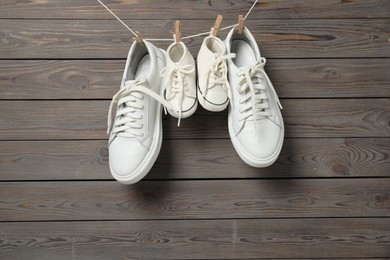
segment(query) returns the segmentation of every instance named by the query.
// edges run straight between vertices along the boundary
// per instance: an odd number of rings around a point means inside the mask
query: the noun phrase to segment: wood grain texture
[[[151,1],[134,0],[130,1],[121,1],[105,0],[104,3],[121,18],[132,19],[145,19],[152,20],[157,18],[168,19],[211,19],[218,14],[222,14],[226,18],[236,17],[240,14],[245,14],[249,9],[254,1],[231,0],[205,1],[198,0],[192,1],[171,1],[167,0]],[[324,0],[320,1],[314,0],[293,0],[287,1],[285,0],[260,1],[248,19],[271,18],[280,18],[284,19],[299,18],[387,18],[390,11],[390,7],[387,0],[373,0],[367,1],[363,0],[345,1]],[[104,8],[99,5],[97,1],[90,0],[86,1],[71,0],[63,1],[59,0],[39,1],[4,0],[0,2],[0,18],[20,18],[24,19],[28,18],[73,19],[114,19]]]
[[[122,60],[0,60],[0,99],[111,99],[118,89],[126,62]],[[309,98],[374,97],[390,97],[390,74],[386,72],[390,66],[390,59],[293,59],[268,59],[266,69],[278,93],[280,98]]]
[[[287,131],[291,137],[319,137],[318,133],[318,129],[328,137],[349,136],[363,136],[367,137],[374,136],[389,136],[390,132],[390,99],[339,99],[341,100],[331,99],[318,100],[314,99],[306,100],[301,100],[300,104],[292,104],[299,100],[285,100],[286,109],[282,112]]]
[[[89,220],[181,219],[257,218],[345,217],[390,217],[390,178],[371,178],[364,181],[357,179],[324,179],[312,180],[308,179],[298,180],[294,179],[280,180],[222,180],[196,181],[142,181],[134,185],[126,186],[115,181],[107,182],[14,182],[0,183],[0,221]]]
[[[232,178],[291,178],[348,177],[390,177],[390,152],[388,148],[390,142],[389,138],[357,138],[337,139],[299,138],[297,139],[286,139],[281,153],[275,164],[270,167],[258,169],[246,165],[237,155],[229,139],[171,140],[164,140],[162,149],[156,163],[146,178],[155,180],[170,179],[209,179]],[[16,181],[31,180],[114,180],[109,173],[107,140],[97,141],[5,141],[0,143],[0,180]]]
[[[257,40],[261,48],[262,55],[268,58],[294,58],[371,57],[385,58],[390,57],[389,38],[390,24],[388,19],[362,20],[335,20],[331,19],[317,20],[310,21],[304,20],[273,20],[247,21],[247,25]],[[0,59],[55,59],[100,58],[126,58],[133,35],[116,21],[97,20],[93,21],[83,20],[34,20],[33,24],[30,20],[8,20],[2,20],[0,27]],[[173,25],[173,21],[165,20],[154,21],[148,20],[125,21],[134,28],[142,33],[145,38],[171,38]],[[209,31],[214,21],[201,20],[201,21],[188,20],[182,22],[182,26],[185,30],[184,36]],[[196,56],[204,37],[197,37],[186,42],[192,54]],[[158,47],[166,49],[170,42],[157,43]],[[234,24],[237,20],[225,20],[225,25]],[[220,35],[223,40],[227,32],[223,31]]]
[[[95,139],[99,136],[105,139],[106,135],[104,129],[106,124],[109,101],[31,101],[27,102],[23,101],[2,101],[0,104],[0,124],[3,130],[0,130],[0,135],[4,134],[3,138],[25,140],[32,139],[69,139],[90,138]]]
[[[106,139],[107,114],[110,101],[0,101],[0,140],[24,140],[85,139]],[[284,107],[283,113],[287,137],[388,137],[390,133],[390,99],[288,99],[281,102]],[[195,115],[182,121],[181,127],[177,127],[177,119],[169,116],[163,116],[164,134],[165,139],[198,138],[228,138],[227,123],[227,112],[217,113],[209,112],[199,108]]]
[[[118,91],[126,61],[110,60],[98,60],[94,61],[80,60],[0,60],[0,99],[103,99],[101,98],[110,99]]]
[[[367,259],[371,257],[388,257],[390,252],[390,230],[388,218],[352,219],[335,219],[281,219],[225,220],[215,221],[211,220],[193,221],[184,220],[174,221],[86,222],[32,223],[6,223],[0,224],[0,255],[2,259],[59,259],[201,259],[225,259],[294,258],[307,259],[344,257],[350,259],[354,257]]]
[[[363,97],[390,97],[390,73],[388,73],[390,66],[390,59],[267,59],[266,70],[272,81],[278,93],[279,97],[290,98],[340,98]]]

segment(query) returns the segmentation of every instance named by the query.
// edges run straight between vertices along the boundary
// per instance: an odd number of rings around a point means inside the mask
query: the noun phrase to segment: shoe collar
[[[166,56],[167,58],[167,65],[173,65],[175,64],[182,65],[182,64],[187,62],[186,60],[188,56],[189,53],[187,48],[183,42],[180,42],[178,43],[175,42],[168,47]],[[173,52],[177,51],[181,52],[180,54],[175,56],[175,55]]]
[[[209,55],[214,55],[221,56],[226,54],[226,47],[222,40],[217,37],[210,35],[204,39],[203,44]],[[216,42],[217,46],[217,51],[212,51],[214,50],[210,49],[213,44],[215,44]],[[212,43],[211,45],[209,44]]]
[[[125,82],[131,80],[129,81],[138,80],[134,78],[136,70],[141,60],[145,55],[149,55],[150,61],[150,70],[146,76],[146,80],[150,85],[154,84],[157,79],[156,75],[158,75],[157,66],[157,56],[156,49],[158,48],[149,42],[142,40],[142,42],[134,41],[129,51],[126,63],[124,74],[122,79],[121,88],[125,87]]]
[[[240,39],[246,41],[251,47],[254,53],[256,61],[251,64],[248,64],[239,68],[233,61],[233,59],[229,59],[229,70],[234,73],[240,73],[244,71],[248,71],[256,65],[261,58],[261,56],[259,48],[257,44],[256,40],[250,31],[245,26],[242,33],[243,34],[238,34],[237,29],[238,28],[233,28],[228,34],[225,40],[225,44],[227,53],[231,53],[231,41]]]
[[[259,60],[261,58],[261,54],[256,40],[248,28],[244,27],[242,34],[238,34],[237,29],[236,27],[231,29],[227,36],[225,40],[225,44],[227,53],[231,53],[231,42],[234,40],[238,40],[240,39],[246,41],[251,47],[256,57],[256,60]]]

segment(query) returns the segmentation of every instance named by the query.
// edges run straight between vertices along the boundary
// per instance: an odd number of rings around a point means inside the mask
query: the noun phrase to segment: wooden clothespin
[[[135,39],[138,43],[143,44],[143,38],[140,32],[139,31],[135,31],[135,32],[137,36],[136,35]]]
[[[179,20],[176,20],[175,25],[175,31],[174,38],[176,43],[179,43],[181,40],[181,25]]]
[[[238,24],[237,31],[238,29],[238,34],[242,34],[244,27],[244,20],[243,15],[239,15],[238,20]]]
[[[211,30],[211,34],[212,36],[216,36],[217,34],[223,19],[224,18],[220,15],[218,15],[215,22],[214,26]]]

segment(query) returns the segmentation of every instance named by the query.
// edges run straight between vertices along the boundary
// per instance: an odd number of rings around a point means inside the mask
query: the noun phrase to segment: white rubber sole
[[[191,108],[192,109],[182,112],[182,114],[181,118],[184,119],[189,117],[193,115],[196,111],[198,106],[198,102],[196,100],[194,104]],[[169,114],[173,117],[178,118],[178,116],[175,112],[174,114],[173,111],[167,110]]]
[[[242,160],[249,165],[253,167],[260,168],[264,168],[269,166],[273,164],[277,159],[278,158],[281,151],[283,145],[284,135],[284,128],[279,140],[278,145],[273,154],[270,156],[266,158],[258,158],[254,157],[248,153],[247,153],[245,149],[240,143],[237,137],[235,136],[232,125],[231,124],[231,120],[229,116],[228,119],[228,127],[230,138],[235,149],[237,153]],[[261,149],[261,147],[258,148]]]
[[[224,103],[220,105],[216,105],[211,103],[204,98],[199,89],[199,85],[197,88],[197,97],[199,102],[203,108],[209,111],[214,112],[220,112],[226,109],[229,103],[229,100],[228,100]]]

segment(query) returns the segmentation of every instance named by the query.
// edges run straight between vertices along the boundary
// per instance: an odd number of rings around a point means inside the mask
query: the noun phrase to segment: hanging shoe
[[[240,35],[234,27],[229,33],[225,41],[227,53],[235,53],[236,57],[228,60],[229,80],[232,90],[228,118],[228,127],[231,140],[236,151],[243,161],[252,166],[257,167],[266,167],[274,163],[278,157],[282,147],[284,136],[284,125],[281,110],[282,107],[277,94],[269,78],[264,69],[266,59],[261,57],[259,48],[254,37],[246,27]]]
[[[192,115],[197,110],[196,87],[196,78],[195,63],[194,59],[184,43],[180,41],[177,43],[175,42],[168,47],[166,54],[166,67],[162,69],[161,74],[163,78],[162,85],[162,95],[171,105],[175,111],[178,111],[178,115],[171,110],[167,111],[173,116],[179,119],[178,123],[179,126],[181,118],[186,118]]]
[[[109,162],[111,173],[115,179],[124,184],[130,184],[138,182],[149,172],[156,160],[160,150],[162,141],[162,126],[161,103],[168,107],[170,106],[160,95],[161,78],[159,73],[165,65],[165,58],[163,52],[148,41],[143,41],[142,43],[134,42],[130,49],[120,89],[117,94],[113,97],[108,114],[109,152]],[[112,111],[116,103],[116,115],[113,123],[111,122]]]
[[[203,42],[197,57],[198,79],[198,99],[200,104],[207,110],[215,112],[224,110],[229,105],[230,88],[227,76],[227,70],[226,60],[235,56],[231,54],[226,55],[225,46],[223,42],[217,37],[210,35],[205,38]]]

